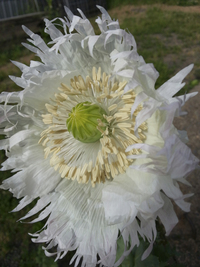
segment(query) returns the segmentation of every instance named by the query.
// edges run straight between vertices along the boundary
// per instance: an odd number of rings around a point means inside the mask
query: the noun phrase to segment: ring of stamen
[[[101,67],[97,71],[93,67],[92,76],[92,80],[88,75],[84,80],[82,76],[74,77],[71,81],[71,87],[61,83],[60,93],[56,94],[54,99],[51,104],[46,104],[47,114],[43,115],[43,122],[50,127],[42,132],[40,142],[44,147],[44,155],[46,159],[50,155],[50,163],[62,176],[72,180],[76,179],[81,183],[88,183],[90,180],[93,186],[97,183],[103,182],[107,179],[112,179],[117,175],[125,172],[128,167],[134,160],[127,158],[127,156],[141,153],[137,148],[125,153],[125,151],[128,146],[138,143],[143,143],[146,137],[144,133],[147,129],[146,123],[140,124],[137,137],[134,132],[135,118],[142,107],[140,104],[131,117],[131,108],[135,100],[136,95],[134,91],[130,90],[125,93],[124,88],[127,82],[119,82],[111,83],[109,80],[110,76],[105,73],[101,74]],[[98,142],[85,144],[75,139],[72,134],[68,131],[66,124],[66,120],[73,107],[80,103],[87,101],[101,106],[105,110],[107,115],[103,114],[108,126],[105,128],[105,124],[99,119],[97,128],[101,133],[101,137]]]

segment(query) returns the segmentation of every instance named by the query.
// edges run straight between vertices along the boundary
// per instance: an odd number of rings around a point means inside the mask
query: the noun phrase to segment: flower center
[[[126,148],[137,143],[143,143],[146,137],[145,134],[148,125],[144,122],[138,128],[138,135],[134,134],[135,119],[138,113],[142,109],[142,105],[139,105],[131,117],[131,108],[134,103],[136,95],[135,90],[124,91],[127,82],[112,80],[110,75],[107,75],[105,72],[101,73],[101,68],[97,69],[93,68],[91,75],[86,77],[76,76],[72,79],[70,85],[61,84],[58,92],[50,102],[46,104],[47,114],[43,114],[43,123],[49,126],[41,133],[41,138],[39,141],[44,147],[44,158],[50,157],[50,164],[54,169],[60,173],[62,178],[75,179],[80,183],[86,183],[91,182],[94,187],[96,183],[104,182],[109,179],[114,179],[116,175],[123,174],[134,160],[134,155],[139,154],[140,150],[136,149],[126,152]]]
[[[104,122],[104,123],[108,122],[104,119],[103,115],[107,113],[103,109],[97,105],[87,101],[86,102],[82,102],[73,107],[66,122],[69,133],[70,132],[73,134],[74,138],[84,143],[93,143],[97,141],[101,138],[102,133],[99,131],[98,126],[99,122]],[[105,128],[101,130],[105,130],[106,126]]]

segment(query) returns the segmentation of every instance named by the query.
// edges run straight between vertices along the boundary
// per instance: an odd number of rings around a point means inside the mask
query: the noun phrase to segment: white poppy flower
[[[15,211],[20,210],[39,196],[37,204],[22,220],[40,212],[39,217],[31,222],[36,222],[48,217],[44,228],[38,233],[33,234],[33,242],[46,242],[45,255],[51,255],[47,250],[55,246],[56,260],[64,257],[68,251],[76,250],[72,262],[76,259],[77,265],[82,257],[82,266],[96,266],[97,262],[109,267],[118,266],[134,247],[139,245],[139,236],[148,240],[150,245],[143,255],[143,259],[149,254],[157,234],[155,222],[159,217],[168,235],[178,221],[172,205],[171,199],[184,211],[189,211],[191,205],[183,200],[191,195],[183,195],[177,182],[186,183],[186,175],[197,167],[199,161],[185,144],[187,140],[186,134],[177,130],[173,125],[173,117],[181,115],[181,107],[194,93],[183,96],[173,97],[185,84],[181,82],[194,66],[188,66],[155,91],[154,84],[159,75],[152,64],[146,64],[143,58],[138,55],[135,41],[133,36],[120,28],[118,21],[113,21],[105,10],[98,6],[102,14],[102,18],[98,17],[96,21],[101,31],[100,35],[96,35],[89,21],[79,9],[81,17],[73,15],[70,10],[66,9],[68,20],[59,19],[62,25],[64,34],[52,23],[56,21],[45,20],[46,25],[45,32],[49,34],[52,40],[50,49],[40,37],[24,27],[24,31],[30,36],[29,42],[33,45],[23,44],[41,58],[41,62],[31,61],[30,66],[14,62],[22,71],[21,78],[11,77],[16,84],[23,88],[21,92],[4,93],[0,94],[1,106],[1,134],[7,135],[5,139],[0,141],[0,147],[6,151],[7,160],[3,164],[2,170],[12,170],[15,174],[3,182],[1,188],[10,190],[16,198],[22,198]],[[116,250],[119,233],[123,238],[125,249],[120,258],[116,263]]]

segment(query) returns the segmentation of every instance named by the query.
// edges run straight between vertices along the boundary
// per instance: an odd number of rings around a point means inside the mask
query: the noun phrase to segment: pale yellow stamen
[[[62,178],[75,179],[80,183],[88,183],[90,180],[93,186],[97,183],[104,182],[108,179],[114,179],[117,174],[124,173],[133,161],[126,156],[140,153],[139,149],[133,149],[129,152],[125,152],[126,148],[131,145],[138,143],[143,143],[146,137],[144,133],[147,129],[146,123],[142,123],[138,129],[138,137],[134,134],[135,118],[142,108],[140,104],[131,118],[131,109],[136,97],[135,91],[131,90],[125,93],[123,88],[127,85],[127,81],[110,83],[110,76],[98,69],[93,68],[92,73],[92,79],[88,75],[85,79],[81,76],[75,77],[71,81],[70,85],[61,84],[59,89],[60,93],[55,94],[55,98],[51,104],[46,104],[47,114],[43,116],[43,122],[50,127],[43,131],[39,142],[44,146],[44,158],[51,157],[50,162],[51,166],[60,173]],[[93,104],[101,106],[107,112],[103,116],[106,121],[106,124],[99,119],[97,128],[101,133],[101,137],[98,142],[99,150],[94,158],[89,152],[86,156],[84,149],[77,149],[72,135],[67,131],[66,120],[71,109],[81,102],[89,101]]]

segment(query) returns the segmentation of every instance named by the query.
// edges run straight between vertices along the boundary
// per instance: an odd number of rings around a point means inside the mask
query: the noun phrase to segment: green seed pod
[[[73,107],[66,122],[69,133],[70,132],[73,134],[74,138],[84,143],[92,143],[98,141],[101,137],[101,133],[97,128],[100,119],[103,123],[104,123],[108,122],[104,119],[103,114],[107,114],[106,113],[102,108],[95,104],[93,104],[89,102],[82,102]],[[106,129],[106,125],[105,127],[100,127],[104,130]]]

